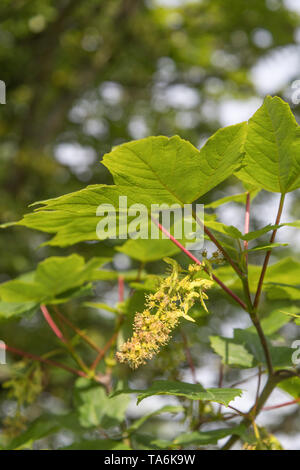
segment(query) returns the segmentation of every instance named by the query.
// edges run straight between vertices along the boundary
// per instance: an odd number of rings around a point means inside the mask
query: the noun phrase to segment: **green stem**
[[[272,250],[268,250],[265,256],[265,257],[260,277],[258,284],[254,302],[253,306],[255,311],[256,310],[257,310],[259,303],[261,295],[263,284],[264,279],[268,265]],[[279,225],[282,213],[285,198],[285,194],[282,194],[280,200],[279,206],[275,223],[275,225]],[[276,228],[272,233],[270,240],[271,245],[274,241],[276,236],[277,230]]]

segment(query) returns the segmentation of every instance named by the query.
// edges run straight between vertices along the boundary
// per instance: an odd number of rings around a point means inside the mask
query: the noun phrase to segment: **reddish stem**
[[[202,265],[202,264],[199,259],[198,259],[189,251],[177,240],[154,218],[152,218],[153,221],[163,233],[191,259],[198,265]],[[220,286],[226,292],[245,310],[247,311],[247,307],[245,303],[218,278],[213,274],[212,277]],[[204,266],[204,271],[208,272],[206,268]]]
[[[53,320],[48,310],[45,305],[41,305],[40,307],[44,317],[47,322],[54,333],[62,342],[67,343],[67,341],[61,331]]]
[[[118,279],[118,290],[119,302],[123,302],[124,300],[124,278],[123,276],[119,276]]]
[[[266,407],[265,407],[261,410],[266,411],[276,409],[291,405],[296,404],[300,402],[300,398],[297,398],[297,399],[277,405]]]
[[[251,193],[247,192],[246,206],[245,219],[244,233],[247,234],[249,233],[250,217],[250,194]],[[246,240],[244,240],[244,249],[247,250],[248,250],[248,241]],[[247,265],[248,263],[248,254],[247,252],[245,256],[246,264]]]
[[[52,360],[46,359],[36,355],[20,350],[10,346],[8,346],[0,342],[0,349],[4,349],[20,356],[24,357],[44,363],[53,366],[63,369],[69,372],[77,375],[83,377],[87,377],[87,374],[79,370],[70,367]]]

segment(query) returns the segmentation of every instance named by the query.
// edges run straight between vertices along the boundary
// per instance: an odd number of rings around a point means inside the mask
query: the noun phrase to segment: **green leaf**
[[[167,405],[153,412],[143,416],[134,422],[127,430],[127,432],[131,434],[141,427],[144,423],[153,417],[157,416],[163,413],[167,413],[176,414],[184,411],[184,407],[180,406],[171,406]]]
[[[15,319],[24,315],[30,316],[30,315],[34,314],[38,307],[37,302],[8,302],[0,301],[0,322],[8,321],[12,319]]]
[[[290,321],[290,317],[288,315],[284,314],[282,310],[286,310],[292,313],[296,310],[300,309],[295,306],[290,306],[280,309],[276,309],[269,313],[269,315],[261,320],[261,326],[264,332],[267,336],[275,333],[286,324]],[[247,329],[247,331],[255,333],[256,331],[255,327],[253,326]]]
[[[224,197],[212,202],[212,203],[205,204],[205,209],[214,209],[230,202],[240,203],[242,204],[246,204],[247,192],[246,192],[238,194]],[[251,200],[258,194],[259,190],[255,189],[257,190],[252,190],[250,194],[251,198]]]
[[[278,385],[282,390],[286,392],[290,395],[295,399],[300,398],[300,378],[298,377],[293,377],[291,378],[283,381]]]
[[[219,336],[211,337],[211,345],[214,350],[222,359],[223,363],[231,366],[232,367],[251,368],[256,366],[259,364],[266,364],[265,354],[259,338],[253,327],[251,327],[245,330],[235,329],[233,338],[226,338]],[[267,340],[274,368],[292,367],[292,363],[291,360],[293,351],[292,348],[284,346],[273,346],[269,338],[267,336]],[[266,330],[272,333],[275,331],[275,325],[272,326],[271,322],[278,314],[273,314],[270,320],[266,320],[264,326]],[[277,324],[279,328],[284,324],[284,320],[281,316],[281,319],[276,318]]]
[[[206,390],[199,384],[191,384],[183,382],[174,382],[162,380],[158,381],[154,381],[152,385],[146,390],[140,390],[124,389],[114,392],[112,396],[116,396],[125,393],[125,394],[138,393],[137,405],[146,398],[155,395],[167,395],[180,396],[192,400],[201,400],[217,402],[227,405],[236,397],[241,395],[242,391],[238,389],[210,389]]]
[[[288,243],[270,243],[272,244],[259,245],[250,249],[244,250],[244,252],[248,252],[263,251],[268,251],[278,247],[288,246]]]
[[[272,192],[286,193],[294,190],[300,187],[300,157],[299,128],[294,116],[291,111],[289,105],[277,97],[273,98],[268,96],[261,107],[248,122],[248,130],[247,137],[245,141],[245,156],[243,168],[236,174],[241,180]]]
[[[254,367],[255,363],[254,357],[249,352],[245,346],[237,341],[231,338],[226,338],[218,336],[210,336],[210,342],[211,346],[215,353],[222,357],[223,363],[230,366],[234,366],[244,368],[250,368]]]
[[[130,239],[121,246],[116,248],[116,250],[144,263],[155,261],[162,258],[166,256],[172,256],[180,252],[180,249],[173,243],[169,240],[164,240],[138,239],[136,240]]]
[[[38,418],[32,422],[24,432],[12,440],[6,449],[13,450],[28,448],[32,448],[32,444],[36,441],[56,432],[61,428],[61,426],[58,421],[57,422],[53,416],[45,415]]]
[[[247,124],[239,124],[220,130],[209,139],[200,152],[188,142],[183,140],[176,136],[171,138],[163,137],[151,137],[117,146],[111,153],[104,156],[103,162],[112,173],[117,186],[93,185],[80,191],[56,198],[40,202],[43,206],[36,209],[33,213],[27,214],[16,224],[50,233],[55,235],[47,244],[57,246],[66,246],[87,240],[97,240],[96,227],[101,218],[96,215],[97,209],[100,204],[110,204],[118,210],[119,204],[119,195],[128,196],[128,206],[137,202],[144,204],[148,207],[155,203],[177,203],[181,205],[192,202],[226,179],[240,166],[243,153],[241,149],[245,131]]]
[[[211,444],[217,444],[217,442],[225,437],[233,435],[240,435],[238,436],[244,435],[246,428],[244,425],[241,425],[230,428],[223,428],[215,430],[200,432],[196,431],[194,432],[186,433],[182,434],[176,438],[173,442],[178,445],[183,446],[197,445],[199,446]]]
[[[101,426],[101,427],[106,428],[112,427],[118,425],[124,421],[125,417],[125,413],[130,400],[128,397],[117,396],[113,398],[109,398],[106,394],[104,388],[87,379],[79,378],[76,382],[75,402],[77,409],[81,425],[85,428]]]
[[[246,128],[245,123],[225,128],[216,132],[199,151],[188,142],[176,136],[169,138],[160,136],[148,138],[123,144],[117,147],[103,157],[103,163],[113,174],[115,184],[120,188],[134,187],[144,198],[138,202],[143,202],[146,197],[150,197],[150,203],[155,202],[152,197],[158,198],[160,203],[167,202],[189,203],[194,201],[230,176],[241,163],[242,155],[241,149]],[[132,169],[128,173],[128,168]]]
[[[21,276],[17,279],[0,284],[0,296],[2,301],[0,304],[0,318],[8,319],[34,310],[39,304],[46,303],[59,303],[64,302],[79,294],[85,293],[89,282],[97,277],[98,267],[110,260],[107,258],[94,258],[86,263],[82,257],[76,254],[65,257],[50,257],[40,263],[35,271],[25,276]]]
[[[120,441],[108,439],[100,439],[96,440],[85,440],[78,442],[72,444],[68,446],[60,448],[59,450],[130,450],[131,448],[127,445]]]

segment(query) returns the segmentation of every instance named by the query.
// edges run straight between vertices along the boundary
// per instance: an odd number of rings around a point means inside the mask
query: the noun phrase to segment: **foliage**
[[[37,269],[0,285],[0,319],[7,322],[21,316],[22,321],[40,307],[44,318],[55,334],[59,347],[37,355],[17,349],[10,344],[0,346],[31,361],[22,377],[12,376],[4,385],[19,404],[13,433],[9,422],[0,436],[4,448],[29,448],[43,438],[49,448],[53,448],[57,431],[72,429],[74,442],[64,448],[101,449],[180,448],[210,445],[227,436],[231,436],[223,448],[230,448],[240,438],[246,449],[281,449],[276,438],[256,425],[256,418],[277,385],[294,397],[293,405],[299,402],[299,371],[292,361],[293,350],[280,333],[281,328],[290,321],[295,329],[299,315],[299,261],[287,258],[268,266],[271,253],[285,246],[274,241],[277,232],[283,226],[296,231],[300,221],[280,223],[286,193],[300,189],[299,169],[300,161],[299,128],[288,105],[279,98],[268,96],[261,107],[248,122],[218,130],[199,151],[190,143],[178,137],[151,137],[117,146],[103,158],[114,179],[114,185],[93,185],[67,195],[44,201],[16,224],[54,234],[50,244],[64,247],[97,239],[96,226],[103,215],[97,215],[97,206],[102,203],[117,204],[118,196],[127,196],[130,203],[143,203],[147,208],[153,203],[185,204],[197,201],[230,176],[245,184],[246,194],[212,202],[208,210],[233,200],[246,203],[246,221],[250,213],[250,202],[260,190],[281,193],[276,223],[251,231],[246,223],[244,234],[236,227],[220,223],[214,215],[208,213],[204,220],[204,236],[219,249],[210,256],[204,249],[201,261],[187,249],[187,239],[177,240],[158,224],[170,240],[130,240],[122,248],[142,263],[134,273],[100,269],[111,258],[95,256],[86,261],[78,254],[47,258],[38,264]],[[258,389],[254,404],[246,414],[231,404],[244,392],[232,386],[223,386],[221,379],[218,388],[205,388],[197,380],[194,362],[189,345],[189,338],[201,331],[209,309],[212,318],[215,314],[211,298],[221,296],[222,304],[236,309],[253,324],[248,329],[234,329],[233,339],[216,334],[210,338],[211,347],[228,371],[238,368],[258,370]],[[162,356],[171,332],[181,334],[182,344],[194,383],[187,383],[180,375],[180,365],[165,373],[178,374],[165,380],[146,381],[144,390],[128,387],[128,377],[140,377],[118,361],[155,373],[155,355]],[[58,389],[62,373],[69,377],[71,394],[70,407],[65,414],[30,421],[30,406],[42,392],[43,384],[52,375]],[[112,336],[101,347],[93,335],[77,326],[75,313],[77,305],[108,310],[113,328]],[[175,396],[179,406],[161,408],[136,420],[129,415],[128,406],[132,392],[138,394],[137,405],[148,396]],[[153,427],[151,436],[140,432],[141,427],[153,422],[164,413],[172,413],[182,428],[165,440]],[[118,282],[118,302],[112,306],[93,298],[95,290],[106,281]],[[152,274],[147,262],[170,256],[170,242],[174,242],[180,254],[177,259],[165,258],[170,268],[167,273]],[[250,264],[250,256],[256,256],[256,250],[264,253],[260,264]],[[214,430],[199,430],[207,422],[217,423]],[[257,240],[271,232],[270,240],[257,246]],[[83,349],[83,344],[98,353],[94,358]],[[224,427],[228,419],[234,419],[234,426]],[[260,386],[263,373],[267,377],[262,391]],[[67,332],[66,326],[76,333],[72,338]],[[61,362],[54,361],[52,356],[61,356]],[[124,283],[132,289],[125,293]],[[189,321],[178,324],[181,317]],[[28,418],[27,430],[22,427]],[[210,299],[205,292],[210,288]]]

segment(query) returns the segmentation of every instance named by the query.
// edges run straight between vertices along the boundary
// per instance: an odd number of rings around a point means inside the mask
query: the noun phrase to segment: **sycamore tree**
[[[1,351],[9,357],[20,357],[3,386],[15,408],[4,418],[0,445],[5,449],[37,448],[42,441],[43,448],[94,449],[208,449],[227,437],[218,447],[229,450],[239,440],[247,450],[277,450],[283,448],[274,434],[256,422],[260,414],[299,403],[300,397],[299,346],[300,299],[299,282],[300,264],[292,247],[292,256],[284,256],[287,243],[276,241],[276,234],[284,227],[298,232],[300,220],[281,220],[286,196],[300,189],[300,164],[299,127],[287,103],[278,98],[268,96],[249,121],[220,129],[210,137],[200,150],[178,136],[155,136],[118,145],[103,157],[103,163],[112,175],[114,184],[91,184],[75,192],[36,203],[36,207],[19,221],[2,226],[7,231],[12,224],[51,234],[45,243],[50,247],[61,247],[60,256],[48,256],[33,270],[0,285],[0,319],[5,322],[32,321],[22,341],[7,335],[0,344]],[[206,194],[229,178],[243,188],[241,192],[229,195],[205,205],[204,218],[199,218],[196,211],[191,212],[194,222],[202,228],[206,249],[191,250],[188,236],[176,237],[175,223],[168,229],[161,218],[151,217],[150,208],[152,204],[183,207],[204,200]],[[81,329],[77,314],[85,309],[107,311],[107,321],[112,331],[106,343],[100,344],[91,325]],[[278,195],[277,216],[273,222],[253,230],[251,224],[257,210],[256,200],[260,194],[269,192]],[[96,248],[114,235],[115,225],[119,228],[111,249],[124,254],[136,261],[137,269],[128,270],[112,269],[110,256],[100,256]],[[129,220],[133,225],[123,223],[124,212],[117,203],[124,196],[130,205],[142,204],[147,210],[147,230],[154,225],[164,236],[163,240],[141,235],[143,225],[138,213],[130,214]],[[215,387],[204,387],[198,367],[208,342],[213,356],[222,366],[215,368]],[[233,202],[244,206],[244,229],[239,230],[240,220],[232,220],[232,226],[218,220],[216,209]],[[30,346],[35,326],[35,320],[44,322],[45,329],[39,329],[39,334],[53,334],[52,348],[43,347],[38,355]],[[137,396],[136,406],[148,397],[157,396],[157,408],[137,419],[132,415],[132,395]],[[253,401],[247,412],[239,409],[238,400],[247,390],[247,379],[254,374],[257,384]],[[231,336],[223,336],[221,330],[233,311],[248,322],[248,328],[236,328]],[[218,324],[219,331],[207,338],[206,323],[218,317],[220,306],[225,313]],[[267,402],[277,388],[289,395],[285,402],[269,406]],[[102,300],[105,282],[117,295],[115,306]],[[60,405],[49,409],[45,395],[47,390],[60,398]],[[93,255],[86,259],[78,253],[78,246],[87,242]],[[234,380],[236,370],[249,372],[244,381]],[[168,433],[162,435],[157,423],[171,425]],[[69,445],[61,445],[58,437],[68,432]],[[154,272],[152,263],[162,261],[165,268]],[[107,230],[99,241],[99,225],[102,221]],[[184,364],[190,368],[189,380],[183,379]],[[271,258],[276,251],[283,251],[280,261]],[[108,222],[113,207],[115,224]],[[105,204],[107,214],[97,210]],[[97,314],[88,321],[97,323]],[[161,394],[166,400],[161,407]],[[171,404],[166,397],[173,397]]]

